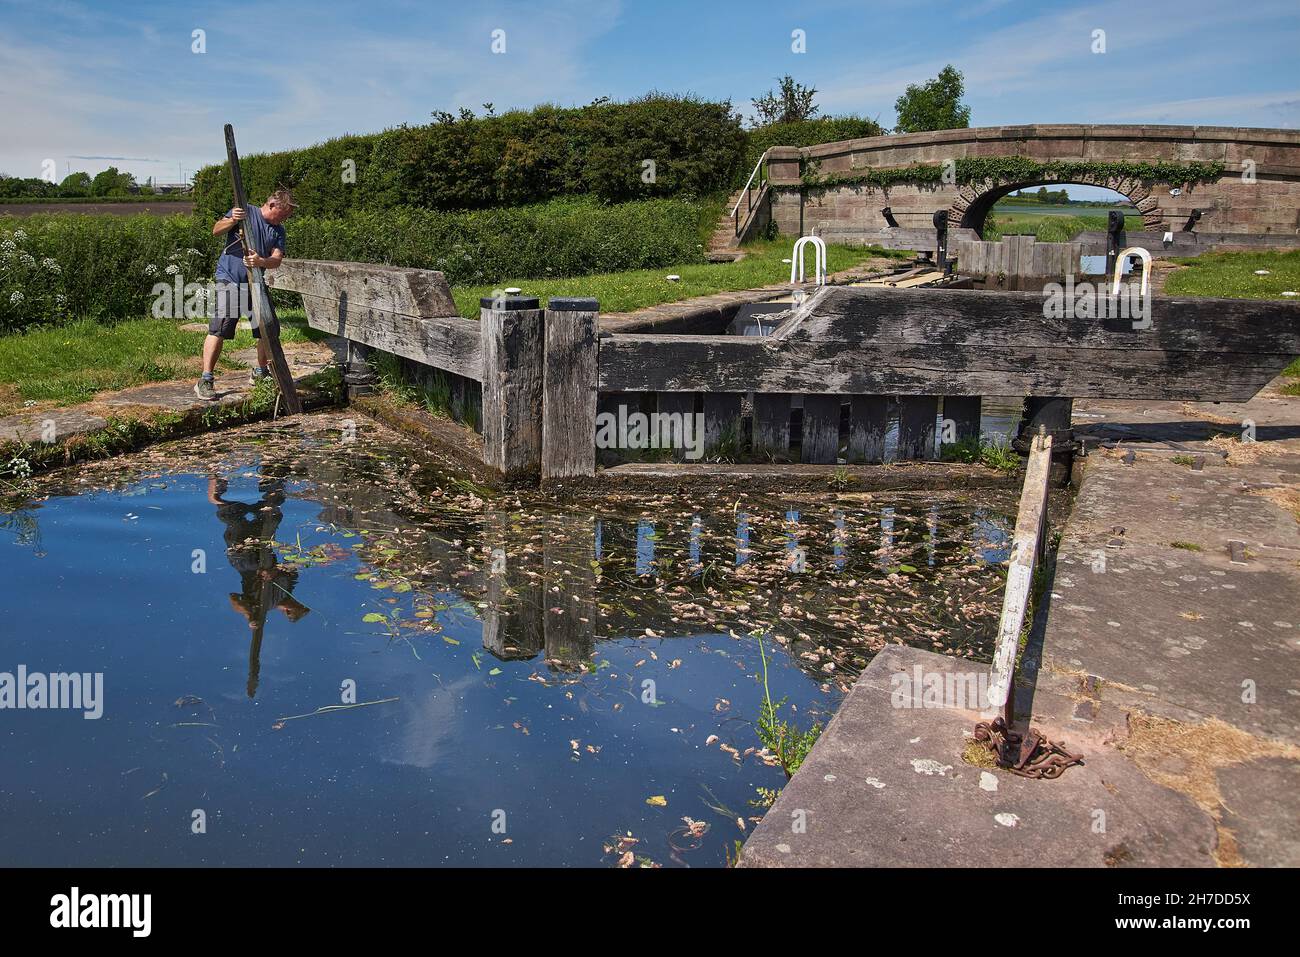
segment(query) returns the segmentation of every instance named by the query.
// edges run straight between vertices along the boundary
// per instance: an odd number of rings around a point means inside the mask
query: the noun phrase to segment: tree
[[[791,75],[786,75],[779,80],[779,93],[770,90],[758,98],[751,100],[757,114],[759,127],[775,123],[796,122],[813,118],[821,109],[812,102],[817,90],[798,84]]]
[[[936,78],[920,86],[910,84],[896,102],[897,124],[894,132],[907,133],[965,128],[969,127],[970,107],[960,102],[964,94],[964,76],[951,65],[946,65]]]
[[[92,180],[89,174],[83,171],[69,174],[60,184],[58,188],[58,195],[65,197],[85,197],[90,195]]]
[[[115,167],[110,167],[94,176],[90,186],[90,194],[97,197],[102,196],[122,196],[127,194],[135,184],[134,177],[129,173],[122,173]]]

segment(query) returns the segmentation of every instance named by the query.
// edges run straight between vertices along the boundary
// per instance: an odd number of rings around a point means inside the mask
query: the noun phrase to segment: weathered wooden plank
[[[656,409],[660,414],[691,416],[695,415],[696,399],[696,392],[659,392],[656,397],[657,405]],[[672,449],[672,457],[674,461],[681,461],[685,459],[687,450],[683,447]],[[691,436],[695,435],[695,425],[691,424]],[[684,427],[687,420],[683,418]]]
[[[432,318],[417,318],[376,309],[356,309],[346,300],[333,300],[304,295],[303,300],[310,327],[475,380],[482,379],[482,358],[479,323],[458,317]]]
[[[741,393],[707,392],[704,396],[703,414],[704,418],[704,446],[707,454],[718,447],[725,440],[732,440],[738,445],[740,441],[741,407]]]
[[[902,396],[899,402],[898,459],[903,460],[930,460],[934,458],[937,411],[937,396]]]
[[[889,397],[882,395],[853,395],[850,400],[850,428],[847,461],[857,463],[882,463],[885,457],[885,441],[888,428],[888,413]]]
[[[804,396],[801,461],[808,463],[835,463],[838,456],[842,398],[838,395],[810,394]]]
[[[1052,442],[1050,436],[1034,439],[1027,466],[1012,544],[1000,622],[988,687],[988,701],[984,703],[991,711],[1001,708],[1009,726],[1013,718],[1014,693],[1013,688],[1016,659],[1046,516],[1048,480],[1050,473]]]
[[[600,378],[602,387],[690,390],[984,395],[1010,393],[1127,398],[1241,400],[1252,396],[1300,351],[1300,311],[1295,304],[1253,300],[1153,299],[1149,321],[1115,318],[1045,316],[1043,294],[931,289],[904,291],[873,287],[830,287],[812,296],[802,313],[769,337],[757,339],[734,337],[611,336],[602,340]]]
[[[970,439],[979,440],[981,427],[981,396],[944,396],[943,401],[943,416],[945,433],[942,434],[942,439],[958,443]],[[951,422],[951,433],[947,431]]]
[[[788,457],[790,450],[791,396],[787,393],[760,393],[753,394],[753,420],[752,443],[754,454],[761,456]]]
[[[1045,293],[923,288],[903,291],[886,287],[826,287],[809,299],[804,310],[774,334],[774,339],[857,343],[865,339],[924,345],[1007,345],[1011,333],[1014,345],[1047,346],[1066,344],[1080,348],[1178,351],[1285,352],[1300,348],[1300,304],[1265,300],[1151,297],[1151,316],[1094,316],[1080,309],[1080,286],[1062,287],[1061,314],[1050,307]],[[1101,298],[1082,301],[1115,309],[1103,283]],[[1064,310],[1065,293],[1072,293],[1073,307]]]
[[[545,314],[545,347],[543,397],[542,479],[595,475],[595,436],[597,401],[597,322],[599,307],[596,299],[551,298]]]
[[[543,314],[535,298],[514,297],[503,300],[483,299],[480,322],[483,363],[483,427],[484,462],[509,478],[538,474],[541,468],[544,361],[545,336]]]
[[[1124,350],[1113,352],[1068,347],[1020,347],[1010,335],[1002,347],[913,346],[888,343],[795,343],[782,348],[756,347],[739,338],[717,343],[673,342],[603,343],[600,376],[602,390],[620,382],[636,388],[742,391],[792,391],[833,390],[839,393],[912,395],[937,394],[966,395],[1014,394],[1071,395],[1076,397],[1242,401],[1251,398],[1295,357],[1293,353],[1214,353]]]
[[[1154,258],[1173,257],[1191,257],[1221,249],[1256,249],[1279,250],[1294,249],[1296,242],[1294,232],[1262,233],[1251,234],[1237,233],[1185,232],[1180,230],[1173,233],[1173,243],[1167,247],[1164,243],[1164,233],[1160,231],[1130,231],[1126,233],[1124,246],[1139,246],[1148,250]],[[1074,242],[1081,246],[1081,252],[1088,255],[1105,255],[1107,251],[1107,235],[1104,230],[1082,231],[1074,237]]]
[[[354,308],[374,309],[387,313],[424,318],[449,317],[459,315],[443,272],[375,264],[295,259],[285,259],[275,272],[273,288],[349,304]]]

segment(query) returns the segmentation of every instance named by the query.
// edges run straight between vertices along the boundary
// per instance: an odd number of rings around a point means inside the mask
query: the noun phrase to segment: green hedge
[[[155,283],[168,280],[170,268],[189,281],[200,281],[212,274],[218,247],[210,227],[185,214],[163,217],[142,214],[133,216],[42,214],[25,217],[0,217],[0,333],[42,322],[58,322],[71,317],[104,319],[145,316],[152,301],[151,291]]]
[[[611,203],[651,197],[697,197],[741,186],[761,154],[772,145],[805,146],[882,134],[876,121],[858,117],[829,117],[742,130],[730,104],[653,94],[639,100],[567,109],[547,106],[490,117],[451,118],[425,126],[404,126],[374,134],[345,136],[302,149],[241,157],[241,168],[249,195],[258,201],[280,185],[293,188],[305,214],[336,217],[358,209],[386,209],[401,206],[454,210],[523,205],[565,195],[590,195]],[[232,202],[227,165],[203,167],[195,176],[196,214],[213,219],[225,213]],[[645,159],[655,160],[654,183],[643,182]],[[355,167],[355,182],[344,182],[345,163]]]
[[[579,108],[542,107],[495,116],[454,118],[448,115],[429,125],[400,127],[375,134],[346,136],[303,149],[240,158],[247,193],[258,202],[279,185],[293,188],[305,214],[337,216],[359,209],[386,209],[404,205],[449,211],[535,203],[563,195],[588,195],[610,202],[659,197],[695,197],[721,191],[731,183],[744,154],[746,136],[729,103],[653,94],[627,103],[601,103]],[[227,167],[207,166],[196,174],[194,191],[198,215],[214,218],[227,211],[232,201]],[[654,182],[644,182],[645,159],[655,161]],[[355,164],[355,182],[344,182],[346,161]]]
[[[452,213],[405,208],[385,211],[360,211],[344,217],[297,217],[287,225],[288,253],[294,257],[382,263],[442,270],[453,285],[483,285],[511,278],[549,278],[698,262],[704,258],[699,227],[705,204],[682,200],[653,200],[606,206],[593,200],[565,199],[531,207]],[[0,217],[0,332],[73,318],[118,319],[146,316],[152,306],[154,285],[180,275],[184,282],[206,282],[213,276],[220,245],[207,222],[190,216],[103,216],[42,214],[29,217]]]
[[[533,278],[558,277],[703,261],[699,224],[701,204],[689,201],[660,199],[606,206],[591,200],[571,198],[534,206],[461,212],[410,209],[358,211],[343,217],[306,217],[292,219],[287,228],[292,256],[381,263],[441,270],[452,285],[482,285],[512,277]]]

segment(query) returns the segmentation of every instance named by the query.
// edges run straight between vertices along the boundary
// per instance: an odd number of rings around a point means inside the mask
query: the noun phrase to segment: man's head
[[[273,226],[282,224],[292,216],[296,208],[291,192],[286,189],[278,189],[270,195],[261,208],[262,214],[267,223]]]

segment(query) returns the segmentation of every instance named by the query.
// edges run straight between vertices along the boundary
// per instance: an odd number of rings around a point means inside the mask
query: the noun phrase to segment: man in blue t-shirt
[[[235,337],[239,320],[252,314],[248,268],[274,269],[283,261],[286,240],[283,224],[292,216],[296,206],[289,191],[282,189],[274,192],[261,207],[248,207],[247,217],[243,208],[235,208],[213,225],[213,236],[226,236],[237,226],[248,231],[260,254],[244,249],[241,232],[226,245],[218,261],[216,276],[216,307],[204,345],[202,377],[195,387],[195,394],[204,399],[215,399],[214,371],[225,341]],[[253,328],[253,334],[257,341],[257,365],[250,373],[250,384],[254,385],[268,374],[268,351],[258,328]]]

